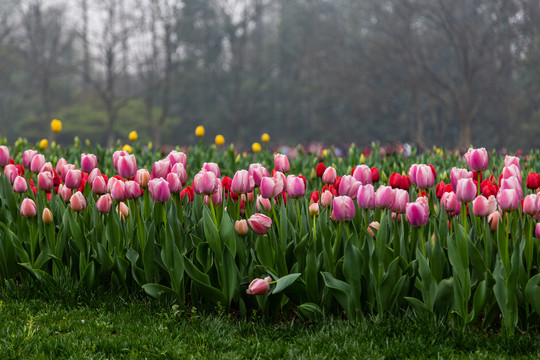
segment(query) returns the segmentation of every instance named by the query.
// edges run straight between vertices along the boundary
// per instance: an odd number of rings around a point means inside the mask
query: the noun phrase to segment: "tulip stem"
[[[299,206],[300,199],[296,199],[297,211],[298,216],[299,228],[300,232],[302,232],[302,222],[301,218],[300,205]]]
[[[318,216],[313,216],[313,242],[316,242],[317,238],[316,233],[316,217]]]
[[[462,202],[461,205],[461,215],[462,225],[464,229],[465,235],[466,237],[468,233],[467,230],[467,207],[465,202]]]
[[[280,227],[279,223],[275,210],[275,206],[277,206],[278,205],[274,202],[276,201],[271,201],[271,206],[274,219],[278,233],[280,233]]]
[[[480,195],[481,193],[481,188],[480,190],[481,184],[482,173],[483,172],[479,171],[477,177],[477,195]]]
[[[422,252],[424,258],[426,258],[425,246],[423,236],[423,227],[421,227],[418,229]]]
[[[525,251],[525,255],[527,267],[527,273],[529,279],[532,265],[533,254],[534,248],[534,244],[532,240],[533,224],[532,218],[529,218],[529,230],[527,233]]]
[[[211,196],[208,196],[211,213],[212,219],[216,227],[219,228],[217,221],[215,209],[213,205],[213,202]]]

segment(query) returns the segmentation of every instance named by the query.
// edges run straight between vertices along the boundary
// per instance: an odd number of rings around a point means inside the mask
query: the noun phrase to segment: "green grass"
[[[356,325],[337,319],[326,319],[317,323],[304,323],[297,319],[278,322],[269,322],[254,316],[247,320],[236,319],[230,315],[203,314],[194,309],[183,311],[171,303],[131,294],[82,294],[69,289],[63,293],[46,294],[6,290],[0,295],[0,359],[117,359],[121,358],[176,359],[204,358],[215,359],[338,359],[373,358],[397,359],[412,358],[492,358],[540,357],[540,332],[536,330],[511,336],[477,330],[464,333],[451,329],[443,323],[428,323],[405,316],[382,321],[368,320]]]

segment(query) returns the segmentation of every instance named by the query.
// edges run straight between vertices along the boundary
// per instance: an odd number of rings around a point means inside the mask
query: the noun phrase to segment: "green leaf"
[[[204,207],[203,214],[203,223],[205,238],[213,252],[217,255],[218,259],[222,259],[222,246],[218,231],[211,217],[210,212],[207,207]]]
[[[159,284],[153,283],[149,283],[142,286],[142,287],[147,294],[155,298],[159,298],[161,295],[165,294],[169,295],[176,296],[175,292],[170,288]]]
[[[279,293],[284,290],[295,282],[301,274],[299,273],[294,273],[282,277],[278,279],[277,278],[276,286],[272,292],[272,294],[276,294]]]

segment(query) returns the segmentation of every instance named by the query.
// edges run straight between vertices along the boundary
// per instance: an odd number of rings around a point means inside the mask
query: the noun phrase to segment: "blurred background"
[[[55,118],[62,120],[64,130],[56,136],[59,143],[72,143],[74,136],[107,145],[126,140],[130,130],[137,130],[142,141],[152,141],[155,148],[165,144],[187,145],[196,143],[194,130],[197,125],[205,125],[207,136],[224,135],[226,140],[246,149],[266,131],[276,144],[319,143],[336,145],[407,142],[424,149],[433,146],[456,148],[470,145],[510,149],[538,147],[540,132],[540,0],[99,0],[0,0],[0,135],[12,142],[21,136],[33,141],[50,136],[50,121]]]

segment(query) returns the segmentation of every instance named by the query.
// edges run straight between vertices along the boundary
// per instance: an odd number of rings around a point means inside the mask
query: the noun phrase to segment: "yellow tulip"
[[[51,128],[53,132],[57,133],[61,131],[62,129],[62,122],[60,120],[56,119],[55,119],[51,121]]]
[[[261,151],[261,147],[260,143],[256,142],[255,141],[252,145],[252,150],[253,152],[257,152]]]
[[[224,139],[223,135],[216,135],[215,139],[215,143],[217,146],[221,146],[222,145],[225,143],[225,139]]]
[[[270,141],[270,137],[269,134],[265,133],[263,135],[262,133],[261,140],[264,143],[266,143]]]
[[[203,137],[205,133],[205,130],[203,126],[200,125],[196,127],[195,131],[195,135],[198,137]]]
[[[129,137],[128,137],[130,141],[134,141],[138,139],[138,135],[136,131],[132,131],[129,133]]]
[[[133,150],[131,146],[127,144],[125,144],[122,149],[122,150],[127,152],[131,154]]]
[[[46,139],[42,139],[39,144],[40,149],[45,150],[48,146],[48,140]]]

